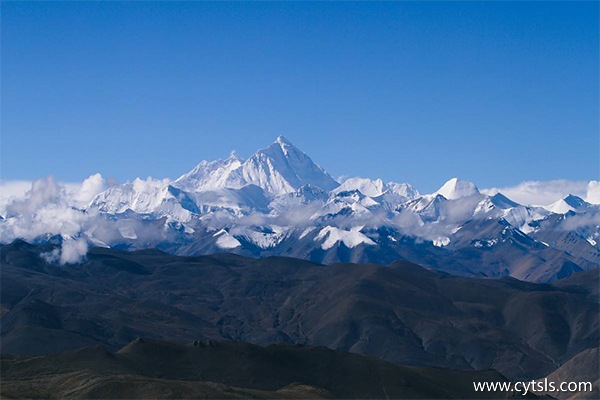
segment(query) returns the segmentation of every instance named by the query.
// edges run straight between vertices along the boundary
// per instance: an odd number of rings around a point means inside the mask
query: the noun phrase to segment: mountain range
[[[467,276],[511,277],[536,282],[551,282],[579,271],[595,268],[600,262],[600,205],[591,204],[572,194],[548,206],[521,205],[501,193],[483,194],[474,183],[452,178],[433,194],[421,194],[408,183],[385,182],[380,179],[352,178],[338,182],[287,139],[280,135],[275,142],[244,160],[234,153],[224,160],[203,161],[176,180],[137,179],[132,182],[106,188],[86,201],[77,200],[60,193],[45,199],[44,208],[32,210],[34,195],[10,205],[0,222],[0,239],[4,244],[20,237],[36,243],[49,242],[63,244],[63,250],[45,259],[62,263],[79,261],[85,254],[84,249],[69,257],[74,241],[80,247],[94,246],[127,249],[157,248],[178,255],[196,255],[226,252],[252,257],[289,256],[321,263],[350,262],[387,264],[395,260],[413,261],[430,268]],[[59,228],[55,228],[49,220],[60,221]]]
[[[287,257],[246,258],[232,254],[186,257],[169,254],[156,250],[123,251],[101,248],[91,248],[86,261],[76,267],[50,265],[40,255],[58,247],[52,244],[36,245],[16,241],[0,247],[2,277],[0,281],[1,353],[30,357],[101,345],[110,352],[117,352],[138,337],[185,344],[209,340],[227,340],[265,346],[279,343],[314,347],[323,346],[336,351],[359,354],[402,365],[442,368],[439,376],[452,377],[452,370],[475,371],[496,370],[509,381],[542,379],[553,374],[566,381],[588,379],[595,383],[598,379],[597,351],[599,340],[599,271],[582,271],[550,284],[524,282],[508,277],[498,279],[462,277],[426,269],[405,261],[397,261],[385,266],[370,264],[340,264],[324,265]],[[36,372],[18,368],[54,359],[50,357],[2,367],[3,380],[14,374],[44,376],[57,371],[54,367]],[[176,349],[174,353],[157,353],[155,362],[141,362],[151,368],[177,371],[181,363],[168,361],[186,351]],[[227,381],[232,386],[276,389],[294,381],[295,370],[287,376],[291,381],[278,381],[271,386],[249,386],[246,381]],[[70,363],[63,366],[76,370],[86,363],[71,355]],[[302,379],[303,383],[332,390],[320,381]],[[235,361],[223,361],[222,368],[237,369]],[[431,382],[441,390],[448,383]],[[268,380],[270,374],[258,374],[262,380]],[[294,365],[293,353],[287,362]],[[146,378],[158,375],[145,373]]]

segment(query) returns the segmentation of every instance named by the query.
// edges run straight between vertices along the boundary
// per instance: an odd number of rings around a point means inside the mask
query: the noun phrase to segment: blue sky
[[[521,181],[559,179],[580,180],[599,179],[599,7],[597,2],[296,3],[112,2],[2,2],[1,61],[1,175],[3,179],[31,179],[51,174],[61,181],[79,181],[95,172],[123,181],[140,176],[177,177],[203,159],[226,157],[233,148],[244,158],[283,134],[333,175],[361,176],[411,182],[422,191],[433,190],[453,175],[476,182],[481,187],[513,185]]]

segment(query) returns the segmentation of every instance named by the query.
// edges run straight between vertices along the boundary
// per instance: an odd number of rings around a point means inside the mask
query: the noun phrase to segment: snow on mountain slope
[[[269,204],[269,207],[273,213],[278,214],[284,213],[293,208],[297,210],[310,207],[313,210],[325,204],[328,200],[329,194],[321,189],[310,185],[304,185],[295,191],[274,197]]]
[[[375,242],[361,232],[362,227],[354,227],[349,230],[345,230],[330,226],[328,226],[321,229],[320,231],[314,239],[314,241],[322,241],[321,246],[322,250],[327,250],[333,247],[337,243],[342,243],[349,248],[353,248],[361,244],[370,245],[375,245]]]
[[[226,249],[233,249],[237,247],[241,247],[241,243],[233,236],[228,233],[224,228],[213,235],[213,237],[217,237],[216,243],[219,248]]]
[[[380,179],[376,179],[374,180],[366,178],[355,177],[353,178],[348,178],[332,191],[333,194],[338,194],[344,192],[348,192],[358,190],[363,194],[372,198],[381,198],[386,201],[399,202],[405,201],[407,199],[413,199],[419,196],[419,192],[409,184],[392,182],[385,183]]]
[[[230,187],[234,187],[242,182],[246,184],[254,184],[262,188],[268,193],[275,195],[279,195],[292,192],[307,184],[311,185],[326,191],[332,190],[339,185],[332,177],[306,155],[282,136],[279,136],[276,141],[267,148],[258,151],[254,154],[238,168],[231,172],[226,181]]]
[[[570,194],[564,198],[557,201],[544,208],[554,213],[561,214],[565,214],[570,211],[577,212],[581,211],[589,207],[591,203],[588,203],[581,198]]]
[[[490,196],[485,196],[483,200],[478,203],[473,213],[474,218],[494,218],[498,219],[503,218],[513,226],[525,232],[529,232],[533,230],[529,223],[545,218],[548,214],[546,210],[540,207],[523,206],[509,199],[500,193]]]
[[[470,182],[460,180],[457,178],[452,178],[443,185],[439,190],[434,193],[434,196],[438,194],[443,196],[449,200],[453,200],[474,195],[480,194],[479,190],[477,189],[476,185]]]
[[[285,239],[289,236],[290,232],[294,230],[293,228],[274,225],[271,225],[267,227],[261,227],[257,226],[249,229],[238,229],[239,233],[239,237],[242,237],[249,242],[261,249],[270,249],[275,247],[281,243]]]
[[[197,165],[193,170],[182,176],[175,182],[175,186],[195,192],[219,188],[239,189],[245,186],[253,184],[261,188],[270,195],[280,195],[292,192],[305,185],[311,185],[326,191],[332,190],[339,185],[325,170],[316,164],[305,154],[283,137],[279,136],[275,142],[265,149],[259,150],[244,162],[233,153],[228,159],[211,162],[204,161]]]
[[[338,187],[331,192],[337,194],[341,192],[348,191],[358,190],[363,194],[370,197],[377,197],[383,194],[388,188],[381,179],[373,180],[357,177],[347,179]]]
[[[505,220],[513,226],[525,233],[529,233],[535,230],[534,226],[532,226],[532,223],[543,219],[548,216],[548,212],[544,209],[540,207],[535,207],[517,206],[517,207],[506,209],[502,215]]]
[[[113,214],[122,213],[129,209],[139,213],[150,213],[155,211],[162,202],[166,200],[168,196],[167,186],[169,182],[165,181],[154,180],[150,178],[144,180],[137,178],[131,183],[127,183],[112,187],[94,197],[90,204],[89,208],[95,208],[102,212]]]
[[[420,192],[411,185],[407,183],[388,182],[387,185],[389,189],[389,192],[400,197],[408,199],[413,199],[420,196]]]
[[[154,214],[161,217],[166,217],[170,220],[181,222],[189,222],[193,215],[199,212],[194,201],[184,192],[171,186],[167,180],[156,180],[149,178],[145,180],[137,178],[133,182],[112,187],[94,197],[87,208],[110,214],[119,214],[130,210],[140,214]]]
[[[345,220],[351,221],[354,218],[367,218],[372,214],[370,209],[378,207],[379,203],[357,190],[351,191],[343,191],[337,194],[332,193],[327,202],[320,208],[313,213],[309,219],[314,220],[325,219],[329,220],[334,218],[340,221]]]
[[[488,198],[490,199],[490,200],[493,205],[500,208],[505,209],[513,208],[514,207],[518,207],[519,205],[518,203],[513,201],[505,196],[501,193],[497,193]]]
[[[242,165],[243,161],[234,151],[226,160],[206,161],[202,161],[190,171],[177,179],[173,184],[173,186],[192,192],[196,192],[204,190],[216,189],[226,187],[226,180],[230,173],[238,168]]]
[[[411,201],[405,203],[400,206],[400,210],[406,210],[420,216],[423,222],[429,222],[439,220],[444,214],[443,209],[444,205],[449,200],[442,195],[437,194],[435,195],[426,195]]]
[[[210,190],[206,190],[189,194],[198,208],[198,213],[202,215],[217,211],[224,211],[236,216],[248,215],[254,212],[268,212],[269,201],[262,189],[254,185],[248,185],[240,189],[218,188]]]

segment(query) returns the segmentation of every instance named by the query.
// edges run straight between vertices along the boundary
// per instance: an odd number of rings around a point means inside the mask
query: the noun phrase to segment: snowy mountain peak
[[[283,136],[279,136],[275,142],[265,149],[259,150],[248,159],[232,176],[234,181],[240,179],[249,184],[254,184],[262,188],[268,193],[278,195],[292,192],[307,184],[314,186],[326,191],[332,190],[339,185],[323,168],[316,164],[304,153]]]
[[[274,156],[279,153],[281,153],[287,157],[297,153],[305,154],[304,153],[283,136],[278,136],[276,140],[269,146],[265,149],[258,150],[255,154],[261,153],[268,154]]]
[[[292,145],[292,144],[287,138],[282,135],[279,135],[276,140],[275,142],[283,146],[284,145]]]
[[[357,177],[346,179],[341,185],[334,190],[334,193],[340,193],[346,191],[358,190],[363,194],[370,197],[376,197],[382,195],[388,188],[381,179],[374,180],[363,178]]]
[[[390,192],[394,194],[405,198],[412,199],[419,197],[420,195],[419,191],[411,185],[407,183],[388,182],[387,185]]]
[[[565,214],[571,211],[575,212],[580,211],[589,207],[591,203],[588,203],[581,198],[574,195],[570,194],[565,197],[551,204],[545,208],[550,211],[559,214]]]
[[[434,193],[434,195],[443,195],[446,199],[451,200],[480,194],[480,193],[475,184],[471,182],[461,180],[457,178],[452,178],[443,185],[439,190]]]
[[[243,162],[244,160],[240,157],[239,156],[235,150],[231,151],[229,156],[224,160],[227,162],[232,162],[236,161]]]
[[[585,201],[580,197],[570,194],[563,199],[565,202],[573,207],[578,208],[586,207],[590,205],[589,203]]]
[[[298,152],[302,153],[302,151],[300,150],[294,145],[285,137],[281,135],[280,134],[275,141],[269,148],[274,147],[276,150],[278,146],[280,150],[286,157],[289,156],[291,152],[292,154]]]
[[[225,187],[226,178],[230,173],[238,168],[242,165],[243,161],[235,152],[231,152],[228,158],[211,161],[202,161],[190,171],[180,177],[174,182],[174,186],[188,191],[195,192],[205,190]]]
[[[296,146],[288,139],[284,136],[280,135],[271,145],[264,149],[259,150],[252,156],[259,154],[265,154],[269,156],[274,158],[282,156],[286,158],[304,158],[310,160],[310,162],[314,164],[310,158],[301,150]]]
[[[225,188],[230,189],[239,189],[249,185],[255,185],[261,188],[267,193],[274,196],[293,192],[303,186],[308,184],[326,191],[331,190],[339,185],[325,170],[316,164],[304,153],[283,136],[279,136],[271,145],[254,153],[251,157],[244,161],[234,151],[227,159],[209,162],[205,161],[201,162],[192,170],[175,181],[174,186],[193,192],[198,192]]]
[[[502,209],[514,208],[519,206],[519,204],[511,200],[505,196],[501,193],[497,193],[489,198],[492,204]]]

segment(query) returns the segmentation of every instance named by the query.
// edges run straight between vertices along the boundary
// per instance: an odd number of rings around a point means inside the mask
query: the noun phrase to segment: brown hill
[[[135,252],[93,249],[84,265],[61,267],[44,263],[39,254],[50,249],[17,242],[1,248],[1,303],[5,312],[1,320],[1,352],[26,355],[44,354],[101,343],[114,352],[138,336],[186,343],[198,338],[229,339],[264,345],[280,342],[320,346],[367,355],[403,364],[477,370],[495,369],[511,379],[527,380],[544,377],[585,349],[597,347],[599,336],[598,300],[586,289],[598,284],[597,275],[588,276],[579,284],[576,273],[565,286],[559,281],[553,285],[528,283],[512,279],[496,280],[458,277],[427,270],[408,262],[397,262],[388,266],[345,264],[325,266],[291,258],[251,259],[227,254],[197,257],[179,257],[152,250]]]
[[[403,366],[363,356],[320,348],[279,344],[263,347],[237,342],[201,342],[196,345],[182,345],[146,339],[137,339],[114,354],[99,346],[39,357],[2,357],[2,396],[6,398],[40,397],[47,398],[356,398],[368,399],[402,398],[505,398],[513,394],[501,392],[474,392],[473,381],[506,381],[505,377],[494,371],[463,371]]]
[[[559,368],[546,377],[549,382],[562,383],[576,382],[574,383],[587,382],[592,382],[592,390],[575,390],[571,392],[545,392],[551,396],[563,400],[597,399],[600,398],[600,348],[587,349],[578,354]]]

